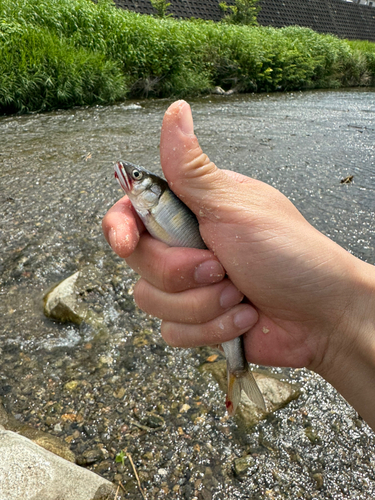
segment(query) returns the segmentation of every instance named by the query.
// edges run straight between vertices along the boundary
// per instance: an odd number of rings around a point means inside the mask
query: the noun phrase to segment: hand
[[[365,417],[371,412],[358,395],[358,386],[375,377],[374,304],[375,281],[374,268],[351,255],[311,226],[286,197],[268,185],[241,175],[218,169],[201,150],[193,131],[193,122],[189,106],[182,100],[170,106],[164,117],[160,146],[162,167],[171,188],[197,215],[202,236],[209,250],[169,248],[147,235],[125,197],[110,210],[103,221],[104,232],[111,245],[142,277],[135,289],[135,299],[142,309],[163,319],[162,334],[167,342],[176,346],[189,346],[220,343],[243,333],[248,361],[266,365],[300,367],[305,366],[320,373],[338,388]],[[196,278],[205,266],[212,269],[200,282]],[[354,371],[351,384],[343,378],[352,365]],[[231,300],[220,304],[220,298],[226,289]],[[243,295],[248,303],[240,304]],[[224,268],[229,278],[224,278]]]

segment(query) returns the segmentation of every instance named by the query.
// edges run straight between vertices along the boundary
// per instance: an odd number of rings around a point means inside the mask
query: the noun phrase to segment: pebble
[[[101,450],[99,448],[95,448],[95,449],[88,450],[83,453],[80,457],[77,457],[77,464],[82,465],[89,465],[95,463],[99,461],[103,458],[103,454]]]
[[[78,386],[79,382],[75,380],[72,380],[64,385],[64,389],[70,392],[74,391]]]
[[[242,476],[246,475],[247,472],[252,465],[254,465],[255,461],[251,456],[246,456],[248,457],[242,457],[235,460],[234,459],[233,466],[233,470],[236,476],[242,477]]]
[[[323,474],[319,473],[316,473],[312,475],[313,478],[316,482],[316,487],[317,489],[321,489],[323,486],[324,482],[323,478]]]

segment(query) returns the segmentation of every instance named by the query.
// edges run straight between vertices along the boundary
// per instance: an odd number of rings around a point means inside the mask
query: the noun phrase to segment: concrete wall
[[[259,24],[277,27],[292,25],[297,25],[309,27],[321,33],[332,33],[342,38],[370,40],[375,42],[375,7],[360,5],[339,0],[261,0],[262,9],[258,17]]]
[[[261,25],[279,27],[294,25],[306,26],[322,33],[332,33],[342,38],[370,40],[375,42],[375,7],[348,2],[344,0],[260,0],[261,10],[257,19]],[[169,0],[171,4],[170,11],[177,17],[188,18],[192,17],[219,21],[223,14],[219,6],[219,0]],[[141,13],[150,14],[155,12],[149,0],[114,0],[118,7],[136,11]],[[227,0],[228,5],[234,1]]]

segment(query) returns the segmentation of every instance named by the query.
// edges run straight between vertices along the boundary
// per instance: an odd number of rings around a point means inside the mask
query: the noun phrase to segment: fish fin
[[[226,407],[229,415],[233,416],[235,413],[241,398],[242,389],[250,400],[264,411],[266,411],[266,405],[262,394],[249,367],[245,372],[238,376],[235,375],[227,370],[228,386],[226,400]]]
[[[228,382],[227,394],[226,399],[226,407],[229,415],[233,416],[235,413],[239,402],[241,398],[241,388],[240,379],[238,378],[232,373],[227,370]]]
[[[248,370],[244,374],[244,375],[239,378],[240,382],[241,389],[243,390],[250,400],[264,411],[266,411],[266,405],[262,394],[252,373],[248,366]]]

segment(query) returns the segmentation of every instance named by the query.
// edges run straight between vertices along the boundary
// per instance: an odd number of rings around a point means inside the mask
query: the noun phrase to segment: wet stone
[[[312,444],[319,444],[321,443],[321,439],[316,431],[313,427],[310,426],[305,428],[305,434]]]
[[[105,321],[103,317],[103,307],[97,302],[90,303],[90,293],[95,290],[95,295],[102,292],[101,288],[100,271],[93,266],[86,266],[81,269],[59,283],[50,290],[44,297],[44,312],[45,316],[62,323],[71,322],[78,325],[84,325],[94,330],[94,336],[100,335],[106,337],[108,334],[108,329]]]
[[[64,385],[64,389],[70,392],[74,391],[77,387],[79,383],[79,381],[74,380],[69,382]]]
[[[264,397],[268,411],[265,412],[252,403],[246,395],[242,391],[241,398],[241,403],[237,409],[235,417],[239,424],[243,428],[251,428],[263,419],[277,410],[284,407],[293,400],[299,397],[300,393],[300,388],[299,384],[284,382],[270,372],[269,373],[253,371],[254,377]],[[210,373],[214,377],[224,394],[227,390],[227,371],[225,359],[216,362],[203,364],[200,368],[203,373]]]
[[[93,448],[95,449],[88,450],[84,452],[81,456],[77,457],[76,461],[78,465],[84,465],[84,466],[93,464],[103,459],[103,455],[102,450],[98,448]]]
[[[198,500],[212,500],[212,495],[210,491],[206,489],[204,489],[200,491],[198,495]]]
[[[47,317],[63,322],[71,322],[79,325],[85,319],[87,312],[77,301],[76,283],[81,273],[77,272],[71,276],[62,281],[49,292],[47,294],[44,298],[44,312]]]
[[[75,462],[75,455],[64,441],[58,437],[35,428],[18,420],[8,413],[0,403],[0,424],[6,429],[17,433],[27,438],[43,448],[71,462]]]
[[[0,465],[1,489],[0,496],[1,500],[6,500],[22,498],[36,498],[40,500],[47,500],[60,498],[66,500],[86,500],[110,498],[114,498],[114,486],[108,481],[95,474],[57,456],[16,433],[4,430],[0,427],[0,450],[1,458]]]
[[[126,393],[126,389],[125,387],[121,387],[118,391],[113,394],[115,398],[119,399],[123,399]]]
[[[255,463],[254,459],[250,456],[246,456],[248,457],[242,457],[235,460],[234,459],[233,466],[233,470],[235,475],[239,477],[246,475],[250,467]]]
[[[159,415],[153,414],[149,414],[146,418],[146,420],[145,421],[147,426],[151,428],[157,428],[161,427],[165,424],[165,420]]]
[[[323,474],[321,473],[316,473],[312,475],[312,476],[316,483],[316,487],[317,489],[321,489],[322,488],[324,483]]]

